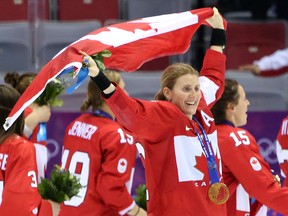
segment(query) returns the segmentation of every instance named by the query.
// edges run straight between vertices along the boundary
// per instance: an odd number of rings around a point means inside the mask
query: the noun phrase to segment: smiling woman
[[[221,179],[220,156],[217,141],[217,135],[211,111],[212,106],[220,97],[224,89],[225,66],[226,58],[222,51],[226,38],[222,18],[215,7],[214,15],[206,20],[213,28],[211,47],[207,50],[202,69],[200,79],[198,72],[188,64],[174,64],[169,66],[164,70],[161,80],[161,87],[156,96],[157,100],[152,102],[129,97],[120,87],[113,84],[107,79],[90,56],[83,52],[81,53],[89,59],[89,75],[94,82],[101,90],[108,105],[116,116],[118,122],[131,132],[137,135],[136,145],[144,163],[146,179],[148,200],[147,204],[148,210],[148,215],[192,215],[196,212],[204,216],[212,214],[216,216],[226,215],[226,208],[223,204],[229,197],[228,189]]]
[[[187,64],[180,63],[174,64],[170,66],[165,69],[161,79],[161,88],[156,95],[154,99],[161,100],[166,100],[171,102],[179,107],[182,111],[184,113],[191,118],[195,113],[197,109],[201,96],[200,86],[198,76],[199,78],[199,73],[194,68]],[[178,77],[176,82],[172,80]]]

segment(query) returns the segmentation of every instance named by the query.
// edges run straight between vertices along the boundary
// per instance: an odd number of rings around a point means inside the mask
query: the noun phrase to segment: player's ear
[[[234,111],[235,109],[235,105],[231,103],[228,103],[227,106],[227,110]]]
[[[168,101],[170,101],[172,98],[171,91],[168,87],[164,87],[163,89],[163,93],[165,97],[167,100]]]

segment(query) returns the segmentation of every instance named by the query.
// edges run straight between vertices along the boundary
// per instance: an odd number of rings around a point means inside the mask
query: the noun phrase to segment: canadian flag
[[[79,54],[79,50],[83,51],[90,55],[100,52],[104,50],[109,50],[112,54],[112,56],[103,60],[106,68],[130,72],[137,70],[141,65],[148,61],[159,57],[185,53],[188,49],[193,35],[201,24],[208,24],[204,21],[213,15],[213,8],[202,8],[195,10],[144,18],[130,21],[109,26],[98,29],[86,35],[63,49],[49,62],[44,66],[30,85],[22,95],[15,105],[7,118],[3,127],[7,130],[25,109],[39,97],[44,90],[46,85],[53,79],[62,73],[66,68],[74,67],[76,75],[82,67],[83,55]]]

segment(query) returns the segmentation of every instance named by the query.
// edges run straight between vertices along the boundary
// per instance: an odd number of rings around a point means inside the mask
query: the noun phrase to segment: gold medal
[[[217,204],[221,204],[225,203],[228,199],[229,197],[229,192],[228,188],[225,184],[221,182],[219,182],[212,184],[209,188],[208,192],[208,196],[212,202],[216,203]]]

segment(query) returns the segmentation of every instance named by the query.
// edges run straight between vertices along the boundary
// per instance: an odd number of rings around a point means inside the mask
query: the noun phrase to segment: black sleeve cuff
[[[91,77],[92,81],[98,86],[101,91],[103,91],[109,87],[111,83],[110,81],[101,70],[100,70],[98,75],[94,77]]]
[[[226,44],[226,34],[225,30],[221,29],[218,29],[216,28],[212,30],[211,42],[211,46],[214,45],[218,46],[222,46],[224,48]]]
[[[112,96],[115,91],[112,92],[108,94],[105,94],[103,91],[108,88],[111,84],[111,81],[106,77],[104,73],[100,70],[98,75],[94,77],[90,77],[92,81],[96,84],[103,93],[104,98],[108,98]]]

